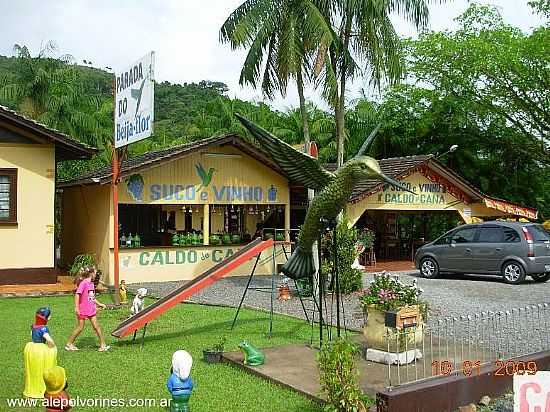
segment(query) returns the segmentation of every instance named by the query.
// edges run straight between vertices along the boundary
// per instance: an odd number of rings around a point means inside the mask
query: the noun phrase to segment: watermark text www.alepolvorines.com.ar
[[[48,407],[51,408],[62,409],[68,406],[72,408],[86,407],[95,408],[112,408],[121,407],[144,408],[151,408],[156,407],[165,408],[170,406],[171,399],[135,398],[82,398],[78,396],[70,399],[65,399],[61,398],[53,399],[9,398],[5,400],[7,406],[11,409],[32,408],[40,407],[44,408]]]

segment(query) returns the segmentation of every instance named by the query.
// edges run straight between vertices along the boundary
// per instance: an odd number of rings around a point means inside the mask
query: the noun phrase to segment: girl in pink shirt
[[[99,351],[103,352],[111,349],[106,344],[96,317],[97,307],[106,308],[106,306],[95,299],[95,289],[93,279],[96,275],[96,268],[86,268],[80,276],[75,294],[75,311],[78,323],[65,346],[66,351],[75,351],[79,349],[74,344],[75,339],[79,336],[83,329],[85,324],[85,319],[89,320],[99,339],[100,343]]]

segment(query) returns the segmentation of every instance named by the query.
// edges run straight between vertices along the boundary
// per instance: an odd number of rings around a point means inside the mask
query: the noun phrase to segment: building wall
[[[0,168],[17,168],[17,225],[0,225],[0,269],[43,268],[53,268],[55,264],[54,249],[54,208],[55,186],[55,149],[53,145],[33,144],[0,144]]]
[[[110,236],[112,225],[112,210],[111,189],[110,185],[91,185],[87,186],[79,186],[63,189],[63,220],[62,243],[62,261],[69,266],[77,255],[86,253],[94,255],[105,277],[103,281],[109,276],[109,248],[113,246]]]
[[[198,205],[199,213],[193,212],[193,226],[199,228],[204,204],[266,204],[285,205],[289,209],[290,198],[288,180],[266,166],[232,146],[214,148],[140,172],[138,178],[123,180],[119,185],[119,204],[162,204],[181,212],[181,205]],[[112,234],[113,219],[110,186],[91,185],[64,189],[64,218],[63,257],[65,262],[70,263],[78,253],[94,253],[103,273],[102,281],[110,285],[114,284],[114,260]],[[219,245],[182,248],[155,248],[121,249],[119,255],[120,279],[130,283],[149,281],[167,281],[192,279],[211,267],[222,257],[235,252],[239,248]],[[207,187],[200,188],[201,181],[195,168],[200,162],[206,171],[215,168],[211,182]],[[272,274],[272,260],[271,252],[265,251],[256,274]],[[252,260],[233,271],[230,275],[248,275],[255,261]],[[212,214],[212,232],[223,229],[223,215]],[[242,189],[250,187],[261,195],[261,199],[245,199],[242,195]],[[246,226],[252,235],[255,231],[257,216],[247,216]],[[183,213],[176,213],[176,227],[183,229]],[[241,187],[241,198],[228,198],[219,194],[229,191],[237,196]],[[280,246],[277,251],[277,263],[284,263],[284,254]],[[269,190],[276,189],[276,197],[268,196]],[[193,262],[194,253],[198,253],[197,261]],[[212,156],[213,153],[233,156]],[[133,185],[137,180],[139,184],[137,189]],[[193,193],[192,199],[186,196]]]
[[[465,208],[467,216],[469,206],[458,200],[452,195],[441,185],[434,183],[420,173],[416,172],[400,181],[409,187],[416,194],[414,194],[391,187],[387,187],[383,190],[377,192],[356,203],[348,203],[346,210],[351,225],[355,224],[365,210],[384,210],[395,211],[399,210],[416,211],[434,211],[438,210],[451,211],[458,211],[462,216]]]
[[[205,246],[162,248],[121,249],[119,254],[120,264],[120,279],[125,280],[127,284],[143,282],[159,282],[168,281],[191,280],[232,254],[243,246],[233,246],[217,245],[215,246]],[[273,248],[269,248],[262,253],[255,271],[256,275],[270,275],[273,271]],[[225,276],[248,276],[252,270],[257,257],[254,257]],[[286,259],[281,245],[275,245],[275,263],[285,263]],[[290,255],[290,247],[285,245],[286,250]],[[114,255],[111,251],[111,261]]]
[[[142,172],[124,180],[119,187],[119,202],[134,204],[180,204],[184,205],[197,204],[289,204],[288,180],[263,164],[232,146],[226,146],[206,149],[181,159],[172,161]],[[213,168],[212,180],[204,187],[196,169],[200,163],[207,174]],[[270,193],[276,195],[270,197]]]

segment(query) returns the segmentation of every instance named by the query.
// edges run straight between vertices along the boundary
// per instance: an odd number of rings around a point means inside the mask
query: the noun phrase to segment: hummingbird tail
[[[312,278],[315,273],[315,267],[313,258],[313,254],[311,250],[308,251],[303,249],[298,246],[294,251],[289,259],[283,267],[282,267],[281,271],[288,277],[295,280],[306,278]]]

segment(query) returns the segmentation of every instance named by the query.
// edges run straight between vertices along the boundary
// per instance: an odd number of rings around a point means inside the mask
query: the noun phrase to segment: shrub
[[[324,410],[332,412],[365,411],[366,407],[362,399],[363,395],[358,384],[358,372],[355,366],[355,358],[359,352],[357,346],[343,338],[339,338],[333,341],[323,343],[322,347],[317,356],[320,378],[321,389],[327,400]]]
[[[400,281],[398,276],[392,277],[385,273],[376,275],[365,290],[360,298],[361,304],[365,310],[368,306],[373,305],[378,309],[383,311],[399,309],[404,306],[411,305],[419,305],[424,317],[427,315],[427,306],[426,302],[422,301],[420,297],[423,291],[417,284],[415,279],[412,284],[408,285]]]
[[[82,269],[86,267],[95,266],[95,259],[94,255],[88,254],[80,254],[75,257],[73,263],[70,268],[69,272],[72,276],[76,276],[80,273]]]
[[[362,289],[362,271],[352,268],[352,264],[358,256],[356,245],[358,240],[358,233],[357,229],[348,227],[348,220],[345,216],[338,224],[336,229],[337,237],[337,251],[338,265],[340,284],[340,292],[348,294]],[[325,255],[326,261],[326,267],[331,269],[330,272],[324,274],[332,273],[334,258],[334,251],[331,233],[325,237],[324,247],[327,252]]]

